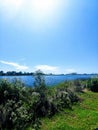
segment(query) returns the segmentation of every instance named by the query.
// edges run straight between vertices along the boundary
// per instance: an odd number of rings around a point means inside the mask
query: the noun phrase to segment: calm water
[[[48,86],[56,85],[57,84],[61,82],[63,82],[67,80],[81,79],[85,79],[95,76],[93,75],[60,75],[58,76],[45,76],[45,81]],[[12,80],[15,78],[19,79],[24,83],[29,86],[33,86],[34,81],[34,77],[32,76],[0,76],[0,79],[7,79],[11,81]]]

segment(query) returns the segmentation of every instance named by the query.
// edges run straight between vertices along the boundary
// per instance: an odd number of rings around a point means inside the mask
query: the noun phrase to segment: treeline
[[[1,70],[0,72],[0,76],[16,76],[29,75],[34,75],[34,72],[24,72],[20,71],[20,72],[13,71],[9,71],[5,72]],[[40,74],[45,75],[49,76],[47,75],[51,76],[50,75],[58,76],[59,75],[63,76],[61,75],[94,75],[94,76],[98,75],[97,73],[87,74],[86,73],[82,74],[75,73],[63,74],[54,74],[50,73],[48,74],[42,73],[40,70]]]
[[[29,75],[34,75],[34,73],[32,72],[23,72],[19,71],[21,72],[11,71],[6,72],[0,71],[0,76],[16,76]]]

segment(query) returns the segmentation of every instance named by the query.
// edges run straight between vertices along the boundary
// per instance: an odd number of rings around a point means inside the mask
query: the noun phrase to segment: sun
[[[66,6],[68,2],[68,0],[28,0],[1,0],[0,3],[0,9],[2,17],[7,21],[5,22],[11,21],[15,22],[17,18],[19,22],[15,23],[19,26],[26,26],[24,27],[29,28],[35,30],[35,31],[38,30],[38,31],[41,30],[54,28],[58,26],[60,20],[61,20],[63,13],[68,12],[66,11],[65,10]]]
[[[37,8],[37,10],[42,12],[43,10],[43,12],[46,11],[50,11],[50,9],[53,5],[55,3],[51,0],[35,0],[37,1],[33,1],[35,2],[33,3],[36,10]]]
[[[28,0],[0,0],[0,14],[2,19],[7,23],[12,23],[14,27],[24,28],[33,32],[37,34],[42,34],[47,33],[47,35],[49,31],[58,29],[61,24],[62,26],[62,22],[63,17],[68,16],[66,15],[68,11],[67,10],[67,5],[70,5],[70,0]]]
[[[44,20],[45,19],[53,16],[56,11],[56,10],[59,5],[59,4],[58,0],[33,0],[32,3],[33,14],[35,14],[35,17],[40,20]]]

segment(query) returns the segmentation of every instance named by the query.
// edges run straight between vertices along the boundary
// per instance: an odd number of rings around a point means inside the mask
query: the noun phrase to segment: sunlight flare
[[[49,28],[57,27],[58,24],[61,19],[62,16],[64,12],[63,12],[64,10],[62,9],[66,9],[69,2],[67,1],[69,0],[29,0],[31,1],[25,0],[0,0],[0,11],[2,16],[6,22],[12,22],[12,21],[17,25],[21,27],[21,26],[25,26],[25,28],[29,28],[33,30],[40,31],[38,30],[43,30]],[[18,19],[17,23],[16,20],[16,19]]]
[[[56,7],[57,9],[59,5],[59,1],[57,0],[58,1],[52,0],[33,0],[32,3],[32,7],[36,17],[40,19],[40,20],[45,19],[45,18],[51,16],[49,15],[53,15],[53,12],[54,14]]]

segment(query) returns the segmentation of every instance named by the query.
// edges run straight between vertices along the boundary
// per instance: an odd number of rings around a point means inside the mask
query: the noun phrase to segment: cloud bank
[[[0,59],[0,63],[5,64],[3,65],[8,65],[11,71],[13,71],[13,68],[11,67],[14,67],[14,70],[23,71],[32,72],[33,70],[33,72],[37,70],[40,70],[47,74],[51,73],[56,74],[66,74],[76,72],[75,69],[70,68],[68,69],[63,68],[58,66],[42,65],[37,65],[33,67],[29,67],[24,65],[17,64],[19,63],[12,62],[1,60]],[[6,66],[5,68],[2,68],[6,70]]]
[[[27,66],[19,65],[18,63],[5,61],[1,60],[0,62],[3,64],[8,65],[13,67],[17,70],[27,70],[29,68]]]
[[[38,65],[34,67],[36,71],[37,70],[41,70],[45,73],[58,73],[59,72],[59,68],[56,66],[43,65]]]
[[[76,72],[76,70],[72,68],[67,68],[69,69],[65,69],[65,73],[72,73]]]
[[[37,70],[41,70],[45,73],[49,73],[58,74],[66,74],[76,72],[75,69],[71,68],[66,69],[58,66],[54,66],[44,65],[38,65],[34,67],[35,72]]]

